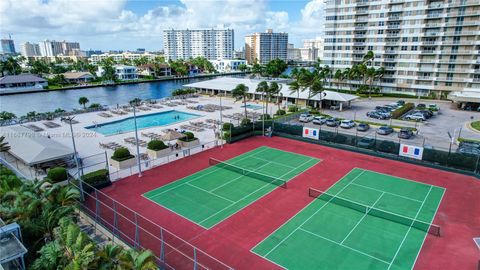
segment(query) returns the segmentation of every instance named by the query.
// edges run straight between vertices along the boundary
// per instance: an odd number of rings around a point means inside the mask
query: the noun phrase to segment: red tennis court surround
[[[132,176],[116,182],[110,187],[102,189],[104,193],[141,214],[155,223],[174,233],[228,265],[237,269],[278,269],[278,266],[252,253],[250,249],[260,242],[303,208],[313,199],[307,192],[309,187],[326,190],[355,167],[392,175],[446,188],[445,194],[433,223],[441,226],[442,237],[428,235],[415,265],[415,269],[476,269],[480,255],[472,239],[480,234],[480,181],[473,177],[376,157],[278,137],[268,138],[254,137],[197,154],[156,168],[145,172],[143,177]],[[264,145],[321,159],[322,161],[304,173],[299,175],[288,183],[288,189],[278,188],[207,231],[202,228],[172,212],[142,197],[143,193],[159,187],[208,167],[210,157],[225,160]],[[151,234],[159,234],[156,230]]]

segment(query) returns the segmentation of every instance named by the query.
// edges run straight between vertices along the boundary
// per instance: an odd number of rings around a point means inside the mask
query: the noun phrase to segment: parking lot
[[[381,106],[398,101],[399,99],[386,98],[384,99],[362,99],[352,103],[351,108],[341,112],[334,110],[325,109],[321,112],[338,118],[374,122],[380,125],[388,125],[417,128],[417,132],[415,136],[409,139],[398,139],[398,130],[388,135],[376,135],[377,127],[372,125],[369,130],[365,132],[356,131],[356,128],[347,129],[316,125],[311,122],[307,123],[300,123],[306,126],[321,128],[322,130],[335,131],[352,135],[364,136],[381,139],[385,139],[397,142],[401,142],[419,146],[431,147],[437,149],[449,150],[450,144],[450,140],[449,133],[456,138],[460,137],[470,139],[480,140],[480,134],[469,129],[466,124],[471,121],[471,117],[476,120],[480,119],[480,113],[464,111],[453,109],[451,102],[445,101],[416,100],[404,100],[407,102],[411,102],[416,105],[419,103],[427,104],[434,103],[438,105],[440,109],[437,115],[423,122],[406,121],[394,119],[386,120],[374,119],[366,116],[367,112],[374,110],[376,106]],[[457,146],[455,143],[451,150],[456,150]],[[298,120],[293,121],[299,124]]]

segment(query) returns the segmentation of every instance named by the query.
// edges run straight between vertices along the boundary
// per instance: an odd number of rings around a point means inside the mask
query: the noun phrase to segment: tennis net
[[[418,229],[426,232],[436,236],[440,236],[440,226],[433,224],[421,221],[397,214],[376,208],[365,205],[351,200],[327,193],[313,188],[309,188],[309,196],[349,208],[366,214],[398,223]]]
[[[214,158],[210,158],[208,163],[212,166],[215,166],[242,174],[259,180],[279,186],[285,188],[287,188],[287,182],[278,178],[250,170],[239,167],[235,165],[229,164],[225,162],[218,160]]]

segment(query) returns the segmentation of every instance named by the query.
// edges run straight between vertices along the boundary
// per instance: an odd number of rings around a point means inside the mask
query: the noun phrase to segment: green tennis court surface
[[[439,228],[434,225],[430,226],[444,193],[442,188],[361,169],[354,169],[334,185],[325,193],[310,190],[310,195],[317,198],[301,211],[251,250],[276,264],[288,269],[342,269],[399,270],[412,269],[427,233],[439,232]]]
[[[215,165],[189,176],[148,192],[142,195],[148,199],[207,229],[214,226],[222,221],[288,181],[318,163],[321,160],[268,147],[260,147],[222,163],[210,160]]]

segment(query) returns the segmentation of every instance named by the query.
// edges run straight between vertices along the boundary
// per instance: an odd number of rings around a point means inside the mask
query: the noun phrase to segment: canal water
[[[68,90],[47,91],[38,93],[7,95],[0,96],[0,111],[5,111],[14,113],[18,117],[26,114],[31,111],[42,112],[46,112],[53,111],[58,108],[61,108],[68,111],[83,108],[78,102],[80,97],[87,97],[89,101],[88,105],[94,103],[98,103],[102,105],[109,105],[124,104],[135,98],[146,99],[157,99],[170,96],[172,91],[181,88],[186,84],[210,79],[212,78],[191,78],[189,79],[163,81],[134,84],[107,86],[102,86],[91,88]]]

